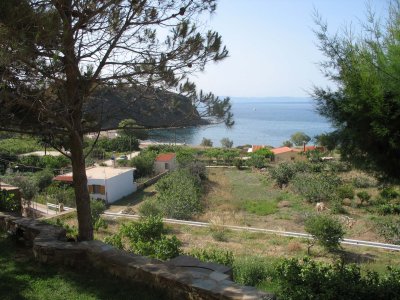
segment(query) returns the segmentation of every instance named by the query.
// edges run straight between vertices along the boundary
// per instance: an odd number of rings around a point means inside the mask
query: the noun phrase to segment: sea
[[[319,134],[332,131],[333,129],[328,121],[317,113],[315,107],[315,101],[309,98],[283,97],[249,98],[236,97],[231,98],[232,108],[235,123],[233,127],[228,128],[223,124],[210,125],[172,129],[152,130],[149,133],[149,139],[154,142],[167,143],[174,143],[194,145],[199,145],[204,137],[213,141],[213,147],[218,147],[222,138],[228,138],[233,140],[234,147],[247,144],[254,145],[268,145],[276,147],[281,146],[284,141],[289,140],[291,135],[296,132],[300,131],[305,133],[312,138]]]

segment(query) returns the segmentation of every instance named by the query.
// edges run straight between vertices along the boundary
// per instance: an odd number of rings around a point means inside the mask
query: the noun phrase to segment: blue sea
[[[157,130],[150,131],[150,140],[158,142],[179,143],[184,143],[194,145],[199,145],[204,137],[212,140],[214,146],[220,146],[220,140],[226,136],[233,141],[235,146],[250,144],[262,145],[281,146],[283,141],[289,140],[291,135],[297,131],[301,131],[312,137],[322,133],[332,131],[332,128],[328,121],[319,115],[315,110],[315,103],[311,98],[273,97],[266,98],[231,98],[235,124],[232,128],[226,128],[223,124],[173,129]]]

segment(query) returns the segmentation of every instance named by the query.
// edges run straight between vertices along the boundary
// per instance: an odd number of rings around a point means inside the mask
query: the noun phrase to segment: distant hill
[[[121,120],[126,119],[133,119],[140,125],[151,128],[193,126],[207,124],[209,123],[201,118],[197,110],[193,106],[190,99],[184,96],[178,94],[165,91],[149,91],[147,90],[123,87],[121,88],[104,88],[97,92],[91,99],[85,110],[86,112],[85,116],[91,121],[100,122],[102,129],[111,129],[116,128]]]

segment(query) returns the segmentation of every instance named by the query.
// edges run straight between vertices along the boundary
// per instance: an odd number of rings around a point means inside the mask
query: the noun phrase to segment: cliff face
[[[150,92],[132,88],[106,88],[97,92],[91,100],[85,110],[88,119],[100,123],[103,129],[107,129],[116,128],[121,120],[126,119],[134,119],[138,124],[149,128],[172,127],[194,126],[198,125],[207,124],[207,121],[201,118],[198,112],[193,106],[189,98],[174,93],[163,91],[154,91]]]

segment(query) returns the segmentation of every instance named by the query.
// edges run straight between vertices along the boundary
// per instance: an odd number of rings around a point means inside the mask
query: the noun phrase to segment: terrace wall
[[[31,245],[36,259],[43,263],[67,265],[78,268],[87,267],[99,268],[116,276],[124,279],[142,283],[164,291],[172,299],[221,299],[247,299],[275,299],[274,295],[259,291],[252,287],[241,286],[231,281],[229,272],[219,265],[215,267],[211,266],[189,257],[179,257],[177,261],[164,262],[149,258],[132,254],[115,248],[99,241],[77,242],[67,242],[65,229],[27,218],[12,216],[0,212],[0,229],[5,230],[24,240]],[[191,266],[185,266],[184,261],[190,262]]]

